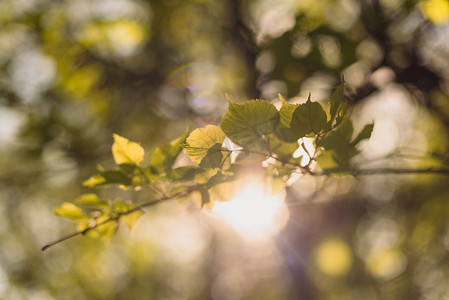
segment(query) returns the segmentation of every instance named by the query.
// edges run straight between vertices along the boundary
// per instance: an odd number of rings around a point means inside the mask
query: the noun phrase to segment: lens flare
[[[245,238],[249,240],[262,240],[270,237],[277,233],[285,224],[288,218],[288,211],[284,202],[285,191],[275,195],[270,195],[265,193],[262,185],[252,184],[246,186],[233,200],[226,202],[216,202],[212,210],[215,215],[233,227]]]

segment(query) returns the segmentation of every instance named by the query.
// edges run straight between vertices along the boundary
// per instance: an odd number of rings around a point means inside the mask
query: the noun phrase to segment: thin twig
[[[64,236],[48,244],[41,248],[42,252],[49,248],[64,241],[79,235],[84,235],[89,232],[99,227],[114,221],[118,221],[120,218],[122,216],[130,214],[143,208],[155,205],[165,201],[175,199],[179,197],[186,196],[197,190],[197,187],[192,187],[186,190],[170,196],[164,196],[156,200],[149,202],[141,204],[125,212],[117,213],[116,215],[112,216],[105,220],[96,224],[85,229],[74,232]]]
[[[399,175],[428,174],[436,174],[449,176],[449,168],[438,168],[430,167],[417,169],[405,168],[392,168],[386,167],[384,168],[360,169],[352,169],[349,173],[354,176],[365,175],[377,175],[388,174]],[[311,172],[310,175],[315,176],[329,176],[336,173],[344,173],[344,170],[332,169],[334,170],[329,170],[321,172]]]

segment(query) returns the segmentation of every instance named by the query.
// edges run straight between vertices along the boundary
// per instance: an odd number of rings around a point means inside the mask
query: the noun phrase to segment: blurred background
[[[142,143],[147,152],[182,134],[187,126],[191,128],[218,123],[227,106],[225,95],[238,102],[254,98],[276,101],[278,93],[301,104],[311,91],[313,100],[325,103],[344,73],[347,96],[357,132],[367,122],[375,121],[373,137],[362,145],[362,154],[356,157],[359,167],[408,167],[447,166],[449,162],[449,0],[225,0],[1,0],[0,11],[0,298],[7,299],[443,299],[449,298],[449,177],[424,174],[329,178],[293,177],[275,205],[267,198],[268,211],[256,204],[217,209],[220,213],[203,212],[189,202],[167,203],[148,209],[131,234],[123,228],[109,242],[77,237],[41,253],[41,246],[75,229],[73,224],[52,214],[53,208],[90,190],[80,184],[95,172],[97,163],[111,169],[113,162],[110,152],[113,132]],[[101,196],[134,199],[136,194],[103,188]],[[255,190],[246,190],[238,197],[245,199]]]

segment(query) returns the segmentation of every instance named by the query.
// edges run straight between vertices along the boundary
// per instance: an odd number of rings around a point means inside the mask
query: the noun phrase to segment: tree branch
[[[377,175],[388,174],[399,175],[428,174],[433,174],[449,176],[449,168],[439,168],[431,167],[414,169],[412,168],[392,168],[386,167],[384,168],[360,169],[353,169],[350,171],[352,175],[356,176],[363,175]],[[336,173],[340,173],[345,172],[344,170],[332,169],[327,171],[319,172],[312,172],[308,174],[315,176],[329,176]]]
[[[110,217],[102,222],[96,223],[94,225],[82,230],[77,231],[64,236],[48,244],[41,248],[41,251],[44,251],[53,246],[69,239],[75,237],[79,235],[85,235],[86,233],[106,224],[119,220],[121,216],[127,215],[139,210],[145,207],[153,206],[168,200],[172,200],[182,196],[186,196],[197,190],[197,187],[194,186],[173,195],[168,196],[164,196],[156,200],[139,205],[134,208],[129,210],[125,212],[122,212]]]

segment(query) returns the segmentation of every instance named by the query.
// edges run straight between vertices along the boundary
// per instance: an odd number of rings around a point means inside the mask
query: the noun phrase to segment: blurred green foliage
[[[324,105],[344,73],[350,112],[354,119],[354,132],[363,132],[363,125],[374,121],[376,125],[371,140],[363,143],[358,163],[374,167],[422,167],[448,165],[449,101],[448,0],[300,0],[296,1],[130,0],[21,1],[5,0],[0,2],[0,211],[0,298],[11,299],[399,299],[441,299],[448,296],[448,185],[444,176],[423,174],[361,176],[357,178],[298,178],[287,190],[286,200],[291,217],[284,230],[266,245],[251,244],[214,221],[188,202],[163,204],[149,208],[130,234],[122,228],[108,243],[82,238],[73,239],[41,253],[40,249],[45,243],[73,230],[70,224],[52,214],[52,208],[92,191],[80,184],[95,172],[97,163],[108,168],[113,165],[110,149],[113,132],[140,142],[145,149],[153,150],[192,128],[218,123],[227,108],[225,94],[238,101],[258,98],[276,101],[278,93],[293,99],[293,104],[304,104],[309,93]],[[137,195],[121,189],[101,189],[100,199],[128,199],[142,202],[155,196],[153,190],[143,190]]]

